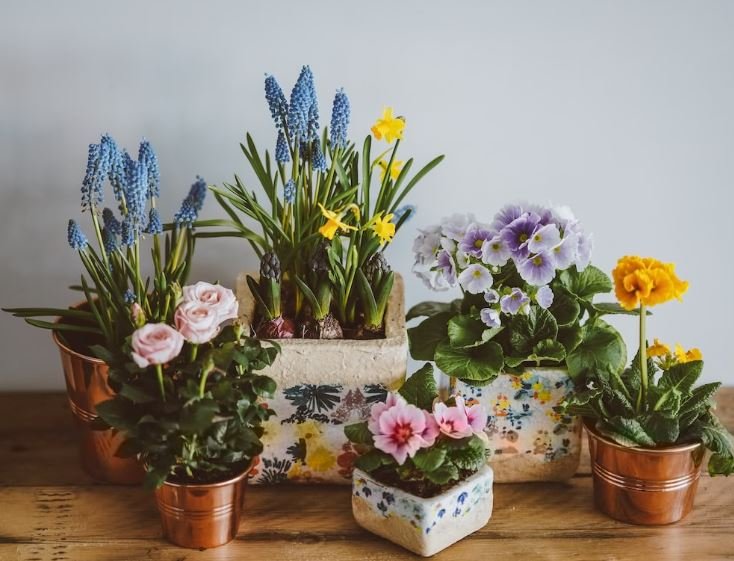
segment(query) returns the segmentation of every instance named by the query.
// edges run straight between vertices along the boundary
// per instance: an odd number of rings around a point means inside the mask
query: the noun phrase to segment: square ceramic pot
[[[431,556],[485,526],[491,517],[493,505],[493,470],[485,465],[480,471],[441,494],[431,498],[422,498],[379,482],[361,470],[355,469],[353,480],[352,503],[353,514],[358,524],[369,531],[422,556]]]
[[[278,341],[282,349],[273,364],[261,372],[277,381],[276,395],[267,403],[277,413],[264,426],[264,449],[251,481],[256,484],[290,482],[350,484],[356,451],[344,435],[344,425],[367,420],[372,403],[385,400],[388,390],[398,389],[405,379],[407,364],[407,333],[405,323],[403,278],[396,274],[385,316],[385,338],[370,340],[333,340],[287,339]],[[254,321],[255,303],[246,282],[246,273],[241,273],[237,281],[237,294],[240,305],[241,320],[249,324]]]
[[[581,448],[581,420],[577,417],[557,414],[554,410],[573,389],[573,383],[565,369],[530,367],[520,374],[501,374],[491,383],[485,386],[470,386],[460,381],[456,381],[455,390],[468,401],[482,403],[489,414],[486,432],[489,438],[489,462],[494,470],[496,483],[534,481],[559,481],[571,478],[578,468]]]

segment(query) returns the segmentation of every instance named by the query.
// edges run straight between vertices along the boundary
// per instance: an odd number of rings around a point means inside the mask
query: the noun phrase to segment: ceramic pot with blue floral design
[[[485,526],[491,517],[493,505],[493,469],[486,464],[481,470],[438,495],[428,498],[420,497],[380,482],[359,469],[354,469],[352,497],[352,507],[354,518],[360,526],[419,555],[428,557],[437,553]]]
[[[489,441],[489,463],[494,468],[496,482],[559,481],[571,478],[578,469],[581,446],[581,421],[578,417],[560,414],[554,410],[573,389],[573,383],[566,369],[547,367],[527,367],[522,372],[501,374],[487,386],[472,386],[457,380],[454,387],[454,392],[463,396],[468,404],[480,402],[489,414],[486,431]]]

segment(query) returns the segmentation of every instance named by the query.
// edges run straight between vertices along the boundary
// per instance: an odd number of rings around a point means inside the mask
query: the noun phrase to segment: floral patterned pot
[[[527,368],[522,374],[502,374],[486,386],[473,387],[457,380],[454,390],[470,402],[478,402],[484,405],[489,415],[486,432],[489,438],[489,462],[494,470],[496,483],[535,481],[557,481],[571,478],[578,468],[581,445],[581,420],[576,417],[560,415],[553,410],[573,388],[573,383],[564,368]]]
[[[354,470],[352,498],[352,508],[355,519],[360,526],[413,552],[423,556],[431,556],[485,526],[491,517],[493,505],[493,470],[488,465],[480,471],[441,494],[431,498],[422,498],[379,482],[359,469]]]
[[[281,351],[273,364],[261,372],[277,381],[276,395],[267,403],[277,414],[264,424],[265,433],[262,438],[264,449],[258,465],[254,469],[251,484],[268,484],[289,481],[312,483],[334,483],[349,484],[357,452],[344,435],[344,425],[368,419],[372,403],[385,400],[387,391],[398,388],[405,379],[407,364],[407,333],[405,323],[403,279],[397,274],[385,315],[385,338],[370,340],[327,340],[293,339],[279,340]],[[246,273],[238,276],[237,289],[242,321],[251,324],[255,309],[255,302],[246,283]]]

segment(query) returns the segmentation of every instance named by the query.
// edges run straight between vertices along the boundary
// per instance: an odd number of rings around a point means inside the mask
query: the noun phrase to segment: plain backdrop
[[[595,238],[594,263],[609,273],[619,255],[634,253],[676,262],[681,276],[692,284],[683,301],[655,309],[648,333],[667,342],[701,347],[706,360],[705,379],[734,383],[729,352],[732,348],[732,215],[734,172],[734,1],[386,1],[353,2],[133,1],[0,1],[0,8],[0,306],[66,306],[74,297],[65,287],[78,281],[82,265],[66,241],[66,220],[79,215],[79,192],[88,144],[107,131],[132,152],[143,135],[152,142],[159,156],[163,186],[162,212],[170,217],[198,173],[214,185],[230,180],[236,171],[251,185],[253,177],[238,146],[248,129],[262,146],[274,146],[275,135],[263,96],[264,73],[274,73],[288,94],[302,64],[312,65],[325,123],[336,88],[344,87],[352,102],[351,137],[360,141],[386,104],[408,119],[402,153],[423,162],[442,152],[447,160],[413,192],[418,211],[389,250],[392,265],[407,278],[407,304],[455,295],[430,293],[411,273],[411,247],[416,228],[433,223],[450,213],[471,211],[486,221],[506,202],[521,200],[569,204]],[[58,389],[64,385],[60,365],[49,335],[5,314],[0,314],[0,390]],[[217,240],[199,244],[193,278],[232,284],[237,271],[255,266],[254,254],[244,242]],[[613,320],[636,350],[634,320],[622,318]],[[212,198],[202,216],[221,215]]]

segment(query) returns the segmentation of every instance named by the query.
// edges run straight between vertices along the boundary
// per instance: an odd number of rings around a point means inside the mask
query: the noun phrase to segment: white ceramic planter
[[[385,400],[387,391],[399,388],[405,378],[407,365],[407,335],[405,320],[403,280],[397,273],[385,315],[385,338],[372,340],[319,340],[301,339],[279,340],[282,350],[272,365],[260,372],[273,378],[278,386],[275,397],[267,402],[277,415],[265,423],[264,448],[259,464],[254,469],[252,483],[278,483],[286,481],[313,483],[350,483],[356,451],[343,434],[344,425],[368,419],[372,403]],[[242,321],[251,324],[255,311],[255,302],[246,283],[246,273],[241,273],[236,281]]]
[[[578,468],[581,445],[581,421],[578,417],[560,415],[553,410],[573,388],[573,383],[564,369],[552,368],[528,368],[521,374],[502,374],[487,386],[473,387],[461,382],[456,383],[455,390],[467,400],[482,403],[489,414],[486,432],[489,438],[489,462],[495,472],[495,481],[499,483],[533,481],[557,481],[571,478]]]
[[[352,498],[353,515],[358,524],[369,531],[422,556],[431,556],[485,526],[491,517],[493,504],[493,470],[485,465],[479,472],[441,494],[431,498],[421,498],[377,481],[357,468],[354,472]]]

